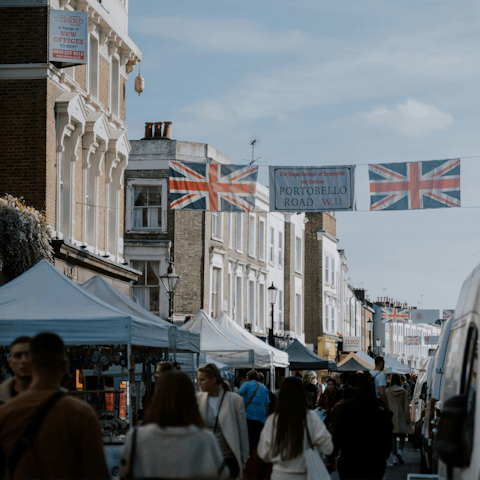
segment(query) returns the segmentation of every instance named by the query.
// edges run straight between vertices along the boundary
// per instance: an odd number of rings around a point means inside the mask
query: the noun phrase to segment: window
[[[231,212],[229,214],[229,248],[232,249],[233,249],[233,241],[234,221],[234,214],[235,213]]]
[[[162,186],[155,186],[134,186],[134,205],[133,209],[134,219],[134,229],[157,229],[162,228]]]
[[[274,238],[275,232],[273,227],[270,227],[270,231],[269,248],[269,258],[271,263],[274,263],[275,259],[274,252]]]
[[[255,282],[253,281],[248,281],[248,321],[252,326],[256,325],[255,310]]]
[[[242,226],[243,218],[243,214],[237,211],[236,216],[236,249],[239,253],[243,251],[243,230]]]
[[[279,289],[278,296],[278,323],[277,327],[280,331],[284,329],[283,320],[283,291]]]
[[[335,307],[332,307],[331,312],[331,325],[332,333],[335,334]]]
[[[236,281],[235,304],[235,320],[237,324],[243,326],[243,307],[242,284],[242,277],[236,277]]]
[[[328,283],[329,279],[329,256],[327,255],[325,255],[325,283]]]
[[[248,220],[249,224],[248,239],[248,255],[254,257],[255,257],[255,216],[253,215],[249,215],[249,219]]]
[[[228,315],[232,320],[232,286],[233,288],[232,281],[232,274],[230,271],[228,274],[228,284],[227,289],[228,287],[227,294],[228,306],[227,313],[228,311]]]
[[[98,55],[99,48],[98,45],[98,40],[92,35],[90,35],[89,40],[90,41],[89,48],[89,59],[88,68],[89,72],[88,81],[88,88],[89,94],[93,96],[98,98],[98,62],[99,64]]]
[[[213,211],[212,214],[212,237],[218,239],[222,240],[222,212]]]
[[[265,285],[263,284],[259,284],[259,295],[258,299],[259,311],[258,310],[259,316],[259,324],[260,330],[261,332],[265,332]]]
[[[211,311],[210,315],[215,319],[220,315],[220,295],[221,287],[220,289],[221,283],[221,269],[213,267],[212,270],[211,293]]]
[[[115,255],[115,245],[117,242],[117,228],[116,223],[117,215],[116,194],[113,182],[109,184],[108,199],[108,208],[107,212],[108,218],[108,223],[106,235],[106,241],[107,251],[111,254]]]
[[[302,333],[302,299],[301,295],[297,294],[296,297],[295,319],[295,331],[298,335]]]
[[[333,287],[335,284],[335,259],[336,258],[332,257],[331,262],[331,283]]]
[[[302,272],[302,242],[301,238],[297,237],[296,236],[295,249],[295,268],[296,272]]]
[[[259,222],[258,241],[259,254],[258,256],[260,261],[265,261],[265,221],[261,218],[259,218]]]
[[[159,278],[160,274],[159,268],[161,263],[153,261],[132,261],[132,268],[143,273],[139,276],[138,281],[133,283],[132,288],[132,297],[135,302],[152,313],[159,315],[160,305],[160,282]]]
[[[325,329],[328,330],[329,326],[329,305],[326,305],[325,303]]]
[[[283,266],[284,265],[283,248],[283,232],[279,232],[278,237],[278,260],[279,266]]]

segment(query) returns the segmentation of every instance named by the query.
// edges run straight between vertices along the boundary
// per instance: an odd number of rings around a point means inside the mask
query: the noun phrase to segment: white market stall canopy
[[[375,360],[370,356],[366,353],[363,351],[361,350],[354,353],[365,363],[367,364],[371,367],[372,371],[375,367]]]
[[[200,335],[182,330],[179,328],[151,313],[119,291],[100,276],[96,275],[81,285],[85,289],[97,297],[110,305],[127,313],[156,322],[161,325],[169,329],[170,343],[170,348],[188,351],[196,353],[200,353]]]
[[[386,374],[387,373],[391,373],[402,374],[410,373],[411,369],[395,359],[394,357],[387,353],[384,357]]]
[[[200,334],[200,350],[212,359],[233,368],[254,368],[254,350],[250,347],[236,340],[213,320],[204,310],[200,310],[194,317],[181,327],[181,329]]]
[[[250,346],[254,349],[255,368],[271,368],[272,366],[277,367],[287,368],[289,364],[289,359],[288,354],[265,343],[230,319],[224,312],[216,320],[217,324],[221,326],[224,330],[228,332],[237,339]]]
[[[66,345],[138,345],[169,348],[169,328],[151,320],[121,311],[104,302],[72,281],[46,260],[42,260],[33,267],[15,279],[0,288],[0,345],[10,345],[15,338],[22,335],[34,336],[39,333],[48,331],[59,335]]]

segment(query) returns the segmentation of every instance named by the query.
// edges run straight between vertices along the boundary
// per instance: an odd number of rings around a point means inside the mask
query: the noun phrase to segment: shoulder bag
[[[308,442],[308,448],[304,452],[304,456],[306,464],[307,470],[307,480],[330,480],[331,478],[323,461],[318,454],[314,448],[314,446],[310,436],[308,424],[307,422],[306,426],[306,430]]]
[[[259,387],[260,383],[258,382],[257,381],[257,386],[253,395],[250,400],[246,403],[245,408],[245,409],[248,408],[248,407],[251,403],[255,397]]]
[[[43,421],[57,401],[65,395],[63,391],[58,391],[51,396],[40,409],[40,410],[32,422],[24,432],[18,442],[8,463],[8,474],[9,478],[12,478],[17,465],[27,448],[31,445]]]

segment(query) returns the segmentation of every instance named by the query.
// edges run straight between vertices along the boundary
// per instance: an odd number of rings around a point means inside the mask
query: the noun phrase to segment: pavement
[[[419,473],[420,469],[420,451],[417,449],[413,449],[413,443],[406,442],[404,451],[404,455],[405,465],[395,465],[392,467],[387,468],[383,480],[407,480],[408,473]],[[331,476],[331,480],[339,480],[338,472],[334,472]]]

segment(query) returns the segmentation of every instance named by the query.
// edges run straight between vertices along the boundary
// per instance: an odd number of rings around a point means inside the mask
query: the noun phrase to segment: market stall
[[[222,363],[232,368],[254,368],[255,356],[254,348],[236,339],[215,322],[204,310],[200,310],[194,317],[181,327],[181,329],[200,334],[200,351],[214,360]]]
[[[362,371],[368,371],[374,368],[372,364],[359,357],[356,353],[352,352],[348,354],[348,356],[338,363],[336,369],[338,372],[349,371],[353,372]]]
[[[333,363],[320,357],[300,343],[296,338],[285,351],[289,355],[290,370],[306,370],[308,369],[315,370],[329,369],[329,364]]]
[[[410,372],[411,370],[409,367],[396,360],[394,357],[387,353],[384,357],[385,367],[386,373],[389,374],[395,373],[398,374],[405,374]]]

